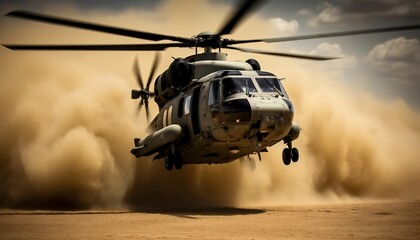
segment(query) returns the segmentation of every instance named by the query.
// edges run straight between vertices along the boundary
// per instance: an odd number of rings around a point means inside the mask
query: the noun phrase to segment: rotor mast
[[[217,47],[212,45],[221,45],[219,44],[220,40],[220,36],[216,35],[216,33],[209,31],[205,31],[198,34],[198,35],[194,37],[196,39],[197,43],[195,47],[196,49],[196,55],[197,53],[197,49],[198,47],[202,47],[204,49],[204,53],[212,53],[212,48],[213,48]],[[213,44],[208,44],[211,43]]]

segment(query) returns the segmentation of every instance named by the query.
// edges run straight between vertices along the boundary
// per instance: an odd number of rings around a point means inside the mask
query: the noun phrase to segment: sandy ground
[[[143,212],[117,211],[91,211],[73,212],[0,210],[0,239],[279,239],[283,238],[298,239],[420,239],[420,201],[404,202],[346,203],[332,204],[300,205],[283,205],[275,207],[251,208],[229,208],[167,211]]]

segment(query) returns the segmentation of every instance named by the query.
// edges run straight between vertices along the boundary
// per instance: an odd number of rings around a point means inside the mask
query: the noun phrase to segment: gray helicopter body
[[[204,163],[208,164],[217,163],[226,163],[247,155],[264,151],[269,147],[283,140],[289,143],[298,137],[300,129],[297,123],[293,123],[294,109],[292,104],[278,78],[273,74],[255,69],[248,62],[237,62],[227,61],[224,53],[205,53],[200,55],[194,55],[195,62],[187,62],[191,67],[193,77],[188,85],[177,90],[173,98],[166,101],[149,127],[154,133],[142,140],[137,140],[132,152],[136,157],[147,156],[158,152],[156,158],[163,158],[167,161],[174,157],[174,164],[179,168],[181,164]],[[160,75],[156,82],[164,81]],[[171,163],[166,163],[167,168],[171,168]],[[160,99],[159,95],[155,95],[155,99]]]

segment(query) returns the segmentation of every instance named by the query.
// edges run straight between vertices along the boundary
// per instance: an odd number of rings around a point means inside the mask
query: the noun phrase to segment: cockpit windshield
[[[279,80],[275,78],[256,78],[258,84],[262,92],[281,92],[283,96],[283,94],[280,87]]]
[[[232,94],[244,92],[245,93],[253,93],[257,92],[255,86],[250,78],[227,78],[223,79],[223,94],[224,98],[226,98]]]

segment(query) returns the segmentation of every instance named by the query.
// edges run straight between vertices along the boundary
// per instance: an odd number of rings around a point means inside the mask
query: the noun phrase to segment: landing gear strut
[[[291,161],[296,162],[299,160],[299,152],[297,148],[293,148],[292,146],[292,142],[291,141],[287,141],[286,144],[287,144],[287,148],[284,149],[282,153],[282,155],[283,163],[286,165],[290,165]]]
[[[170,170],[172,170],[175,165],[175,167],[178,171],[179,170],[183,167],[183,159],[181,154],[176,149],[174,145],[172,145],[171,150],[170,152],[166,153],[164,158],[165,162],[165,169],[169,171]]]

